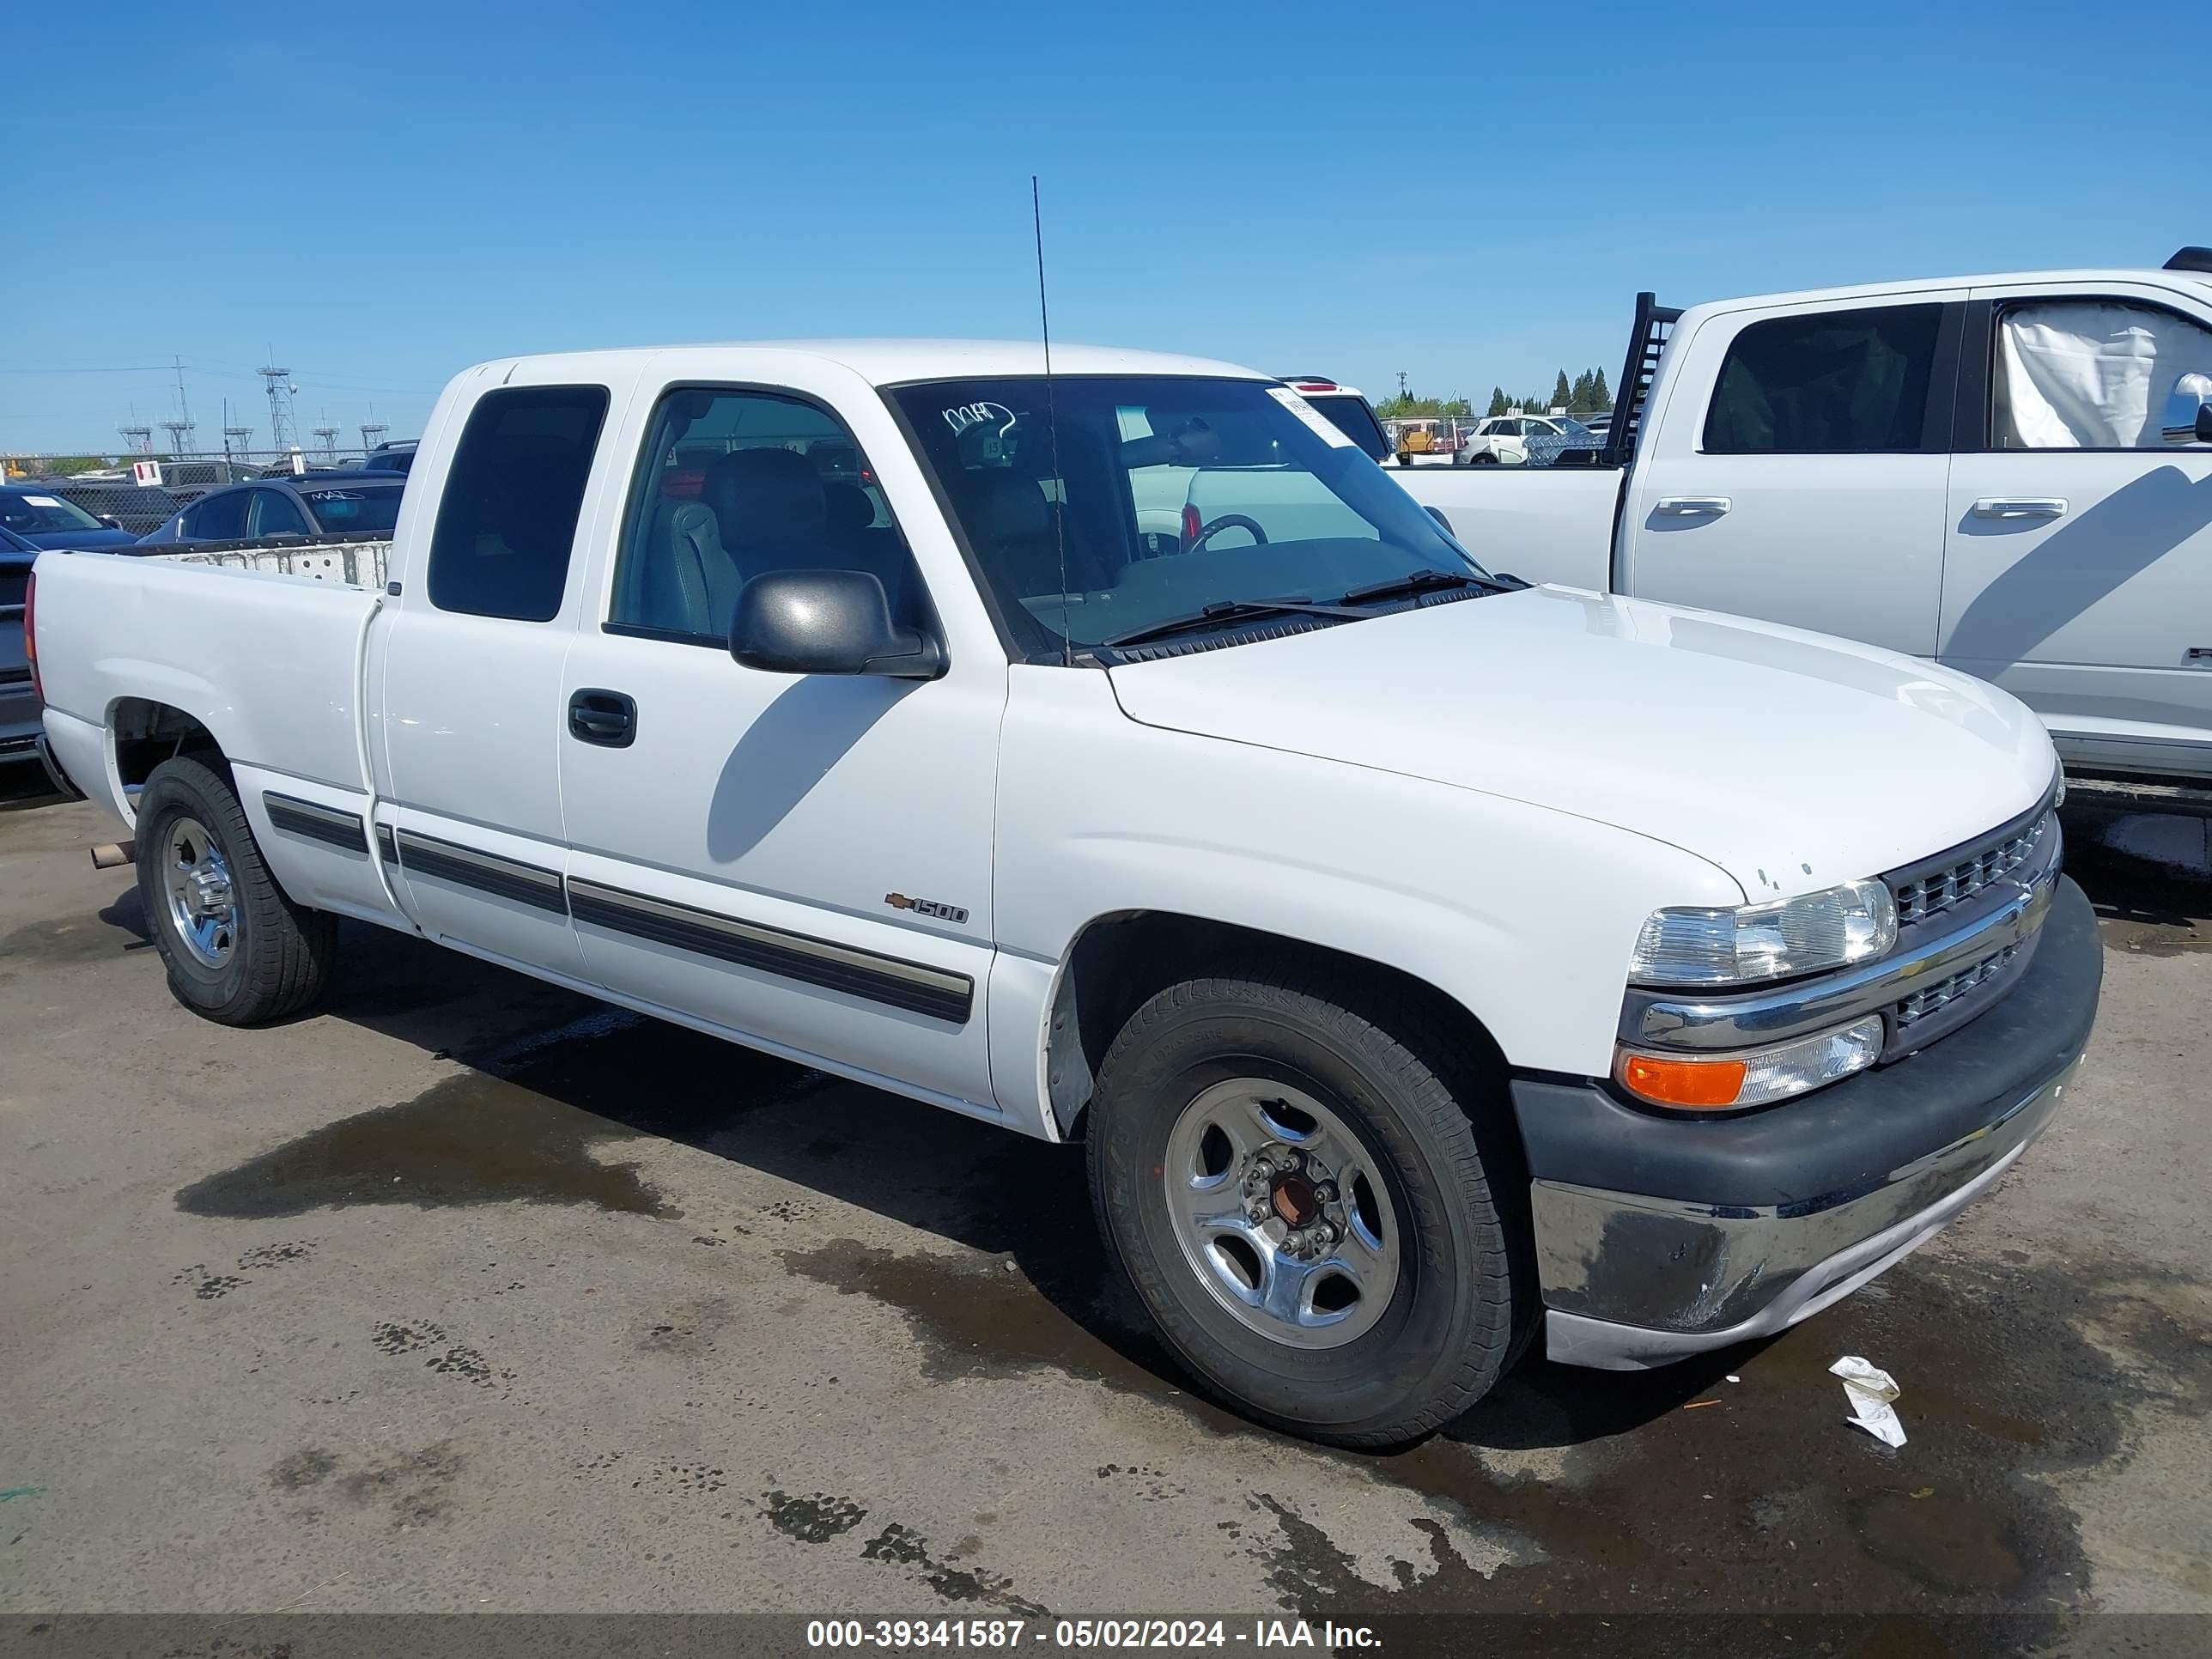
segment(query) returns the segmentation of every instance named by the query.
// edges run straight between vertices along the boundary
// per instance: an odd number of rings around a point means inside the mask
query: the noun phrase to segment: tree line
[[[1564,368],[1559,372],[1550,395],[1512,398],[1500,387],[1494,387],[1486,414],[1492,416],[1504,415],[1516,409],[1540,412],[1561,408],[1572,416],[1610,411],[1613,399],[1602,368],[1584,370],[1571,382]]]
[[[1541,412],[1561,407],[1574,416],[1609,411],[1614,403],[1603,368],[1584,369],[1571,381],[1564,369],[1559,370],[1551,393],[1511,398],[1500,387],[1494,387],[1485,414],[1492,417],[1519,410]],[[1382,417],[1470,417],[1473,413],[1471,402],[1458,394],[1448,398],[1422,396],[1407,392],[1376,404],[1376,413]]]

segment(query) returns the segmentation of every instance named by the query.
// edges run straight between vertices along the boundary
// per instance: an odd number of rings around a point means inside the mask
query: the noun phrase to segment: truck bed
[[[362,689],[366,626],[382,599],[379,590],[388,542],[230,550],[192,549],[169,556],[46,552],[36,565],[39,645],[50,733],[57,715],[87,735],[65,761],[73,780],[129,821],[130,805],[93,738],[105,728],[131,726],[117,714],[127,699],[167,705],[185,712],[212,732],[232,763],[366,793]]]
[[[1484,467],[1385,470],[1418,503],[1443,512],[1458,540],[1487,568],[1515,574],[1529,582],[1559,584],[1602,592],[1610,588],[1614,520],[1625,475],[1616,468],[1588,466],[1530,468]]]

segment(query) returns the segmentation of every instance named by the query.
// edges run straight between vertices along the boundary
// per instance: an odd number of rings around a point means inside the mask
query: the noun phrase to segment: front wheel
[[[1446,1046],[1425,1031],[1389,1030],[1367,1015],[1369,999],[1322,984],[1261,974],[1188,981],[1156,994],[1128,1020],[1101,1066],[1088,1141],[1096,1216],[1113,1252],[1163,1339],[1212,1393],[1267,1425],[1331,1443],[1368,1448],[1399,1444],[1432,1431],[1474,1405],[1504,1370],[1532,1313],[1468,1107],[1444,1079]]]
[[[1470,464],[1476,465],[1495,465],[1498,464],[1498,459],[1495,453],[1486,452],[1475,455]]]
[[[189,1009],[220,1024],[254,1024],[296,1012],[319,996],[330,975],[337,942],[334,916],[294,903],[281,890],[264,862],[236,794],[223,775],[197,759],[180,756],[155,768],[138,799],[135,860],[138,887],[154,944],[166,967],[171,990]]]

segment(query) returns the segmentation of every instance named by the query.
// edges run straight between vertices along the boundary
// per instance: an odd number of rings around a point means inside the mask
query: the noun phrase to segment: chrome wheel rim
[[[163,837],[161,872],[170,926],[176,940],[194,960],[205,967],[220,968],[229,959],[236,940],[235,899],[229,867],[218,843],[197,819],[182,816],[173,822]]]
[[[1401,1262],[1401,1227],[1377,1164],[1337,1112],[1303,1091],[1268,1079],[1241,1077],[1209,1086],[1188,1103],[1170,1131],[1162,1174],[1170,1220],[1184,1259],[1213,1299],[1242,1326],[1285,1346],[1328,1349],[1353,1341],[1373,1328],[1390,1304]]]

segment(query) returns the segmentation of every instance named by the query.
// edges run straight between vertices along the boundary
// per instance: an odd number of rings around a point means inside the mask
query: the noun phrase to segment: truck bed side
[[[209,732],[228,762],[367,801],[359,692],[364,629],[380,601],[374,592],[329,581],[157,559],[76,553],[46,553],[37,562],[37,635],[50,737],[74,782],[127,823],[133,819],[129,792],[149,763],[126,748],[153,708],[172,710]]]
[[[1602,592],[1609,590],[1616,511],[1624,475],[1613,468],[1580,466],[1553,468],[1475,467],[1386,470],[1416,501],[1443,512],[1460,542],[1487,568],[1512,574],[1531,582],[1552,583]]]

